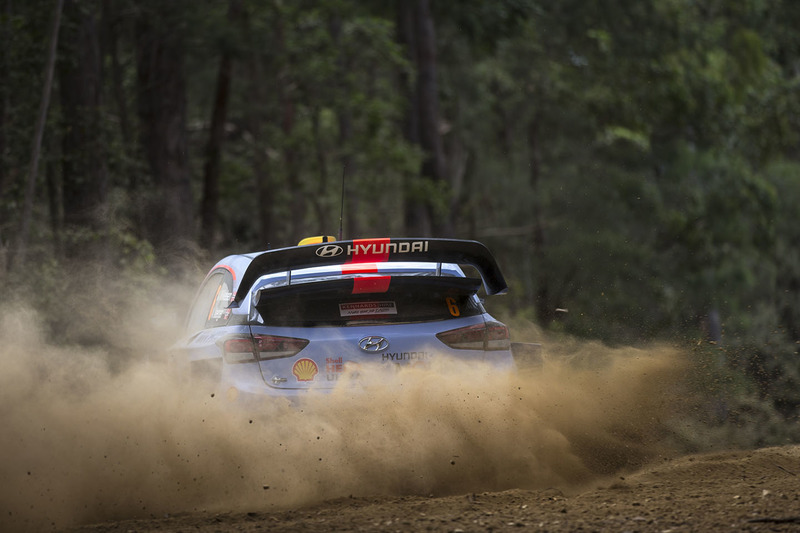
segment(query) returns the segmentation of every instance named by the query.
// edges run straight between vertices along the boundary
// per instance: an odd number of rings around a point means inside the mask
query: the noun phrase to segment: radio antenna
[[[338,239],[340,242],[343,238],[343,217],[345,194],[345,185],[346,169],[346,165],[343,165],[342,177],[341,196],[340,216],[339,223],[339,228]]]

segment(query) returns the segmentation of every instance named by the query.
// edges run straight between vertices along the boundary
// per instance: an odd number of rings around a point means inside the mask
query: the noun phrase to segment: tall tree
[[[64,223],[66,232],[65,253],[69,256],[98,257],[104,240],[97,238],[107,223],[103,210],[105,206],[108,188],[108,179],[101,112],[102,79],[100,46],[98,28],[99,2],[79,2],[75,0],[65,0],[64,11],[65,22],[61,42],[61,60],[59,64],[59,87],[63,125],[62,148],[62,190]]]
[[[137,173],[132,169],[136,150],[136,143],[130,110],[130,104],[126,91],[124,78],[126,71],[121,59],[121,42],[125,42],[123,31],[126,29],[126,19],[122,4],[113,0],[102,0],[102,30],[101,46],[108,58],[111,88],[110,93],[115,105],[119,126],[120,139],[122,143],[122,156],[125,162],[125,170],[129,174],[126,180],[130,194],[137,189]]]
[[[184,26],[179,19],[186,14],[187,3],[183,2],[162,2],[158,0],[140,0],[139,5],[140,11],[136,26],[138,107],[140,125],[140,143],[151,172],[153,183],[152,193],[145,202],[144,213],[147,234],[156,248],[167,254],[173,251],[179,251],[194,239],[194,208],[191,188],[186,121],[186,82],[184,70]]]
[[[215,94],[211,118],[209,137],[206,149],[203,179],[203,193],[200,212],[201,224],[199,240],[200,244],[213,251],[215,247],[216,229],[218,216],[219,190],[219,182],[222,147],[226,121],[231,83],[232,68],[234,49],[231,36],[233,32],[234,23],[241,9],[240,0],[229,0],[227,17],[228,29],[221,45],[221,56],[217,76]]]
[[[439,98],[437,71],[437,48],[434,19],[431,12],[429,0],[417,0],[414,6],[414,24],[416,43],[417,91],[419,118],[419,135],[420,145],[424,152],[421,174],[422,178],[428,180],[434,193],[433,197],[447,191],[445,159],[441,136],[439,131],[440,125]],[[452,232],[449,213],[444,213],[436,209],[437,205],[429,201],[426,206],[432,223],[432,231],[435,235],[444,236]]]
[[[257,234],[259,247],[266,247],[275,239],[276,233],[274,212],[275,188],[273,173],[267,151],[268,147],[266,129],[271,117],[275,117],[274,102],[270,102],[266,70],[271,72],[274,68],[275,58],[268,54],[263,51],[273,47],[264,45],[264,39],[268,39],[272,36],[260,28],[258,15],[251,9],[244,9],[240,22],[247,41],[247,47],[245,68],[247,81],[245,85],[245,98],[249,103],[248,110],[244,120],[244,129],[249,135],[249,159],[252,170],[256,194],[255,211],[257,215]]]
[[[8,138],[7,133],[11,103],[11,91],[7,84],[0,84],[0,197],[3,197],[6,188],[8,173],[7,166]],[[11,62],[10,60],[11,50],[10,38],[5,38],[0,45],[0,68],[4,72],[10,72],[11,68]],[[4,4],[2,22],[2,31],[4,35],[11,36],[11,2],[7,0]],[[0,205],[0,227],[3,227],[4,211]],[[0,233],[0,250],[3,246],[2,237]]]
[[[398,0],[396,6],[396,22],[398,43],[404,49],[407,61],[411,68],[406,67],[399,70],[399,87],[405,98],[405,110],[403,116],[402,129],[405,140],[415,146],[421,145],[420,126],[420,104],[415,75],[418,55],[418,38],[416,30],[417,19],[415,15],[414,3],[403,0]],[[430,235],[432,231],[432,222],[430,213],[425,204],[425,195],[416,176],[410,176],[405,185],[404,225],[408,233],[414,235]]]
[[[16,242],[15,249],[9,258],[7,267],[9,271],[18,265],[24,265],[27,252],[29,232],[32,220],[35,189],[38,173],[40,154],[50,100],[56,59],[59,33],[63,8],[63,0],[58,0],[54,9],[54,15],[49,40],[48,54],[45,69],[45,83],[43,84],[38,116],[31,151],[30,165],[25,190],[24,200]]]
[[[289,242],[296,242],[305,235],[305,222],[308,205],[307,193],[301,170],[302,156],[299,144],[294,138],[298,117],[298,100],[297,84],[293,68],[297,65],[291,60],[294,56],[290,40],[291,23],[297,6],[277,6],[274,13],[275,35],[275,68],[272,73],[275,85],[279,108],[279,123],[284,140],[281,145],[286,188],[289,196],[288,235]]]
[[[340,154],[339,164],[342,170],[342,199],[347,208],[345,213],[340,213],[340,230],[342,231],[346,220],[347,230],[350,235],[361,235],[361,228],[356,214],[359,202],[359,190],[346,190],[346,180],[348,173],[351,177],[357,172],[351,144],[354,136],[353,125],[353,108],[352,101],[349,97],[351,88],[346,81],[349,73],[353,71],[352,56],[349,49],[342,45],[342,31],[343,21],[341,15],[336,14],[331,17],[329,28],[332,41],[338,52],[336,62],[335,88],[337,92],[338,147]],[[340,204],[340,209],[345,207]]]

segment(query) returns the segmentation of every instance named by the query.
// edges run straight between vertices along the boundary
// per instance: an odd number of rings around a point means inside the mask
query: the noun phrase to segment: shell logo
[[[302,358],[295,362],[292,369],[293,374],[299,382],[306,381],[313,381],[318,372],[318,366],[313,360],[306,358]]]

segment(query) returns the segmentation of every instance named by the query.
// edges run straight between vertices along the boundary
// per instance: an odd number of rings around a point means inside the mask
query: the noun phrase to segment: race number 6
[[[446,297],[446,301],[450,314],[454,317],[460,316],[460,310],[454,297]]]

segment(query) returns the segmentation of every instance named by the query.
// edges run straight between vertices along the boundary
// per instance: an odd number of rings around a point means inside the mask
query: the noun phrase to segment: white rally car
[[[213,266],[200,287],[187,320],[186,337],[177,345],[179,357],[197,374],[211,375],[230,396],[255,395],[297,396],[311,389],[331,389],[344,374],[363,365],[428,365],[433,358],[447,356],[470,361],[487,361],[504,370],[514,367],[508,328],[487,313],[477,293],[483,287],[487,296],[507,292],[507,283],[487,247],[476,241],[440,239],[402,239],[388,238],[336,241],[331,237],[311,238],[311,244],[226,257]],[[478,273],[479,277],[468,277],[463,267]]]

